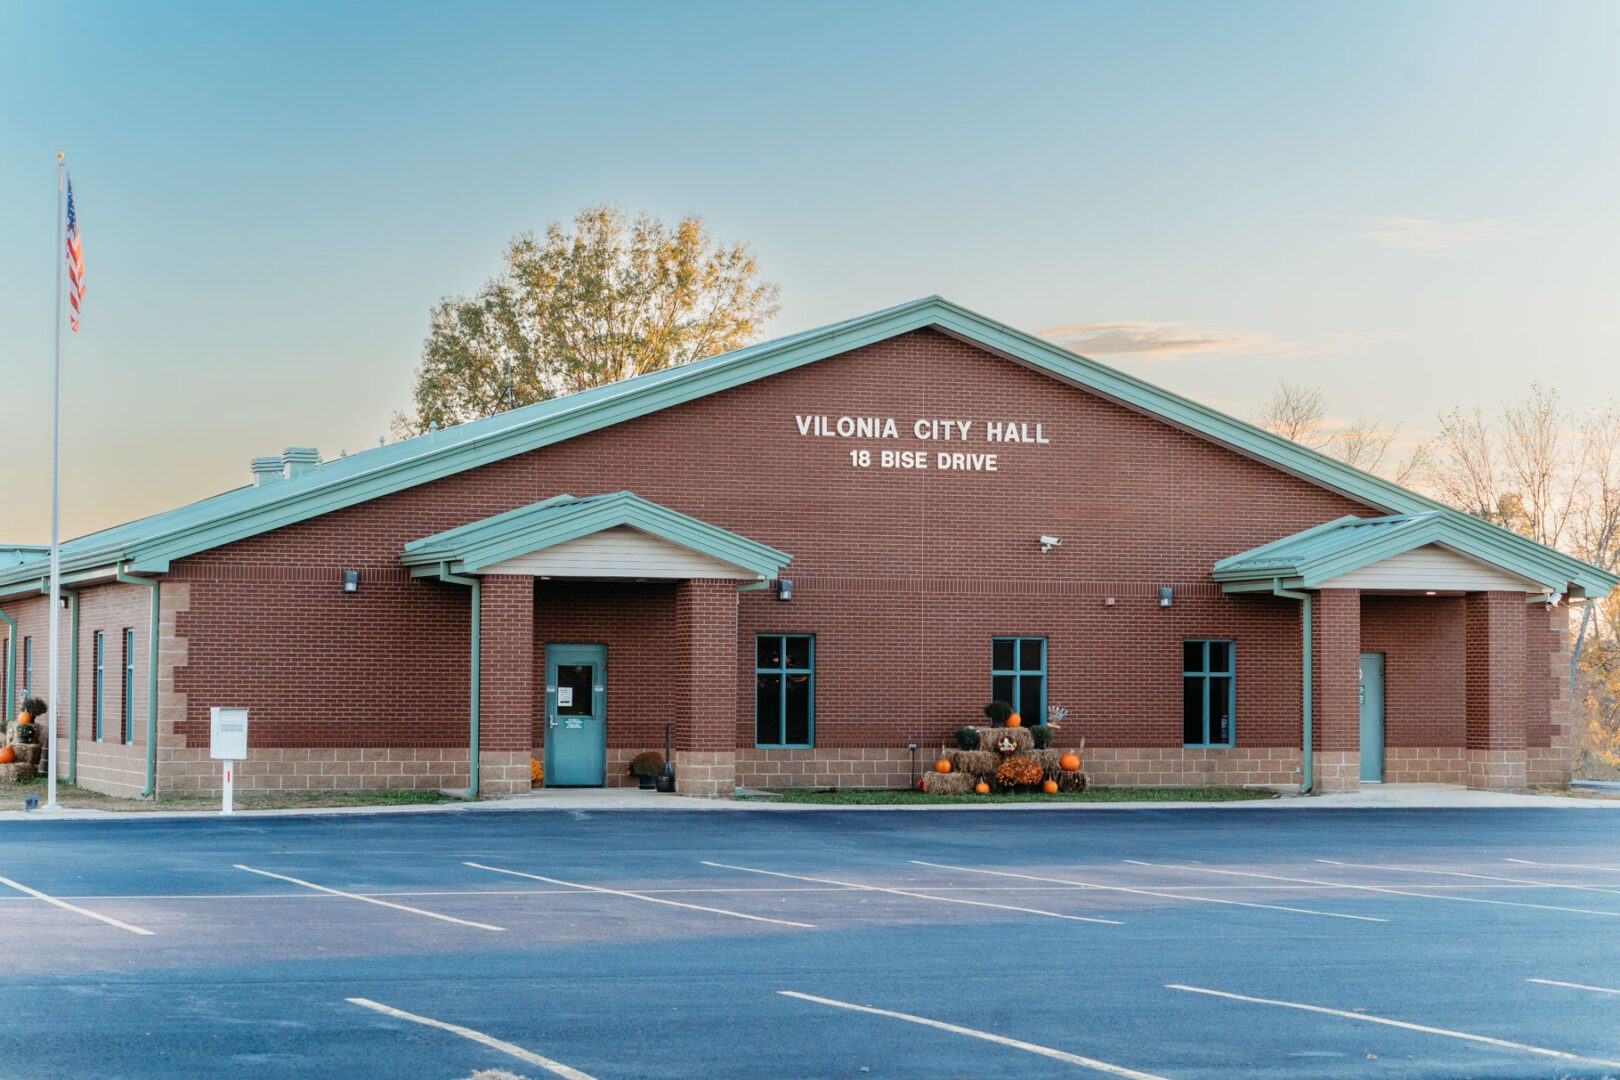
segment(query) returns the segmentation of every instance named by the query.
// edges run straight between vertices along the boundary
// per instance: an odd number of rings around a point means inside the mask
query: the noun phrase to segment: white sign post
[[[233,780],[234,764],[247,756],[248,709],[212,707],[210,711],[210,758],[223,761],[223,814],[233,814]]]

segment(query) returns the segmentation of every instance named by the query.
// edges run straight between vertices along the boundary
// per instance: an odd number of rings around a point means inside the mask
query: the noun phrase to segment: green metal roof
[[[1212,576],[1223,585],[1258,584],[1268,586],[1278,583],[1287,588],[1314,588],[1350,572],[1426,545],[1438,544],[1537,583],[1553,592],[1564,592],[1565,580],[1551,574],[1545,560],[1528,558],[1520,545],[1490,542],[1474,533],[1457,528],[1457,515],[1437,510],[1423,513],[1372,518],[1343,517],[1216,562]]]
[[[407,543],[401,560],[408,566],[476,575],[494,564],[623,525],[748,571],[764,579],[774,578],[791,559],[791,555],[641,498],[628,491],[578,498],[565,494]]]
[[[915,330],[933,328],[1059,380],[1121,404],[1390,514],[1443,513],[1459,532],[1518,551],[1525,560],[1544,567],[1543,576],[1564,580],[1582,595],[1605,595],[1620,578],[1349,466],[1039,338],[1001,324],[937,297],[928,297],[857,318],[573,394],[325,462],[297,476],[237,489],[187,506],[69,541],[63,548],[63,573],[102,571],[117,561],[135,572],[160,573],[181,558],[684,403]],[[0,567],[0,595],[32,589],[46,570],[43,558]]]

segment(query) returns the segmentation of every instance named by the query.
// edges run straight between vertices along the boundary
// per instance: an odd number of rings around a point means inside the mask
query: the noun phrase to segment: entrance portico
[[[587,497],[560,496],[412,542],[401,557],[413,576],[470,586],[473,630],[470,739],[479,752],[477,791],[487,796],[528,790],[530,754],[546,753],[549,777],[571,786],[602,786],[634,750],[656,748],[655,716],[670,728],[678,787],[685,794],[728,798],[736,784],[737,589],[773,580],[792,556],[625,492]],[[626,717],[635,716],[632,750],[615,733],[615,702],[620,699]],[[615,671],[625,672],[625,694],[615,692]]]

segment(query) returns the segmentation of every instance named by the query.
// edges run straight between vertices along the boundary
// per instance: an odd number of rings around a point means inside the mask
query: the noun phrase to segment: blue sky
[[[1620,6],[1610,3],[592,4],[13,4],[0,28],[0,393],[10,433],[0,491],[9,519],[0,541],[46,537],[55,150],[67,150],[79,199],[89,281],[84,330],[69,341],[63,527],[68,536],[245,482],[248,458],[301,444],[332,453],[372,445],[407,399],[431,304],[495,273],[506,238],[605,200],[668,218],[698,211],[722,240],[747,240],[782,291],[781,334],[934,292],[1031,331],[1070,326],[1089,354],[1227,410],[1246,414],[1282,377],[1323,387],[1338,417],[1375,416],[1420,439],[1442,409],[1518,396],[1537,377],[1582,406],[1619,398],[1620,84],[1611,73]]]

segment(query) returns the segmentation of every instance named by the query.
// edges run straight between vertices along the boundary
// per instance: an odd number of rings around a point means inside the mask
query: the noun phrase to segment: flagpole
[[[57,152],[58,176],[56,234],[54,241],[55,286],[53,420],[51,483],[51,521],[48,678],[49,682],[47,783],[46,810],[57,810],[58,716],[59,711],[60,579],[59,494],[62,381],[62,278],[64,261],[65,225],[63,217],[63,183],[65,171],[64,152]]]

